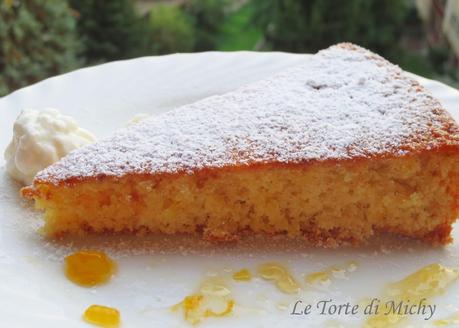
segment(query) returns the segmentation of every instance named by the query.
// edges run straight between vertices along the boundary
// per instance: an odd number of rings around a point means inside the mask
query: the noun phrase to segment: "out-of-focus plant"
[[[193,51],[195,43],[195,32],[193,24],[191,20],[180,7],[174,5],[162,4],[158,4],[153,7],[150,12],[148,17],[150,26],[149,41],[151,51],[155,54],[164,54],[178,52],[188,52]]]
[[[85,44],[85,48],[82,54],[85,59],[88,63],[95,63],[121,59],[131,58],[148,54],[147,44],[148,34],[148,25],[146,21],[137,15],[134,9],[133,1],[127,0],[70,0],[71,7],[78,13],[77,27],[80,37]]]
[[[255,22],[262,27],[267,48],[296,52],[314,52],[335,43],[345,41],[354,42],[390,58],[397,56],[399,49],[398,43],[403,30],[404,19],[407,13],[406,1],[394,0],[349,0],[345,1],[325,0],[252,0],[256,6],[256,13]]]
[[[10,1],[0,1],[0,96],[26,85],[33,83],[49,76],[68,71],[80,66],[76,56],[80,45],[76,34],[75,19],[70,9],[65,1],[30,0]]]
[[[229,4],[229,0],[221,0],[217,1],[213,0],[191,0],[184,3],[183,8],[186,14],[190,17],[195,29],[195,40],[194,51],[203,51],[214,50],[216,46],[218,34],[226,16],[225,10]]]

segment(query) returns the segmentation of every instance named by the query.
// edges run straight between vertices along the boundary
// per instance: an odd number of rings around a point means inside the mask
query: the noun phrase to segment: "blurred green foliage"
[[[407,1],[393,0],[349,0],[345,1],[325,0],[253,0],[255,7],[255,22],[260,25],[268,48],[292,52],[315,52],[336,43],[346,41],[353,42],[370,49],[384,56],[395,59],[400,52],[399,41],[405,26],[404,22],[408,12]]]
[[[162,54],[180,52],[205,51],[215,50],[220,29],[225,17],[226,0],[190,0],[179,6],[164,4],[158,4],[151,9],[149,16],[149,26],[150,30],[149,35],[150,50],[152,54]]]
[[[33,83],[49,76],[74,69],[81,65],[77,58],[81,43],[77,37],[75,21],[70,9],[65,1],[33,0],[23,0],[19,2],[13,1],[0,1],[0,96],[19,88]]]
[[[178,7],[164,4],[160,4],[153,7],[149,15],[149,19],[150,29],[149,34],[150,48],[153,54],[164,54],[178,52],[191,52],[194,48],[195,38],[194,28],[191,19]]]
[[[220,28],[217,46],[218,50],[228,51],[249,50],[253,50],[262,37],[262,32],[260,27],[253,22],[256,6],[249,2],[245,5],[241,6],[238,10],[232,11],[227,15]]]
[[[229,4],[229,0],[191,0],[184,3],[183,8],[185,13],[193,23],[195,39],[194,51],[207,51],[216,49],[219,35],[222,26],[226,18],[226,14],[225,10]]]
[[[155,4],[145,18],[136,13],[133,1],[129,0],[70,0],[71,7],[78,13],[78,31],[85,45],[85,49],[81,54],[87,63],[95,63],[141,56],[180,52],[215,50],[219,27],[226,16],[224,12],[227,0],[190,0],[179,6],[162,3]]]
[[[86,62],[90,64],[134,57],[144,55],[148,52],[147,48],[148,40],[147,36],[148,32],[148,24],[136,14],[132,1],[128,0],[69,0],[70,4],[77,14],[78,18],[77,25],[79,35],[85,46],[84,50],[80,54]]]

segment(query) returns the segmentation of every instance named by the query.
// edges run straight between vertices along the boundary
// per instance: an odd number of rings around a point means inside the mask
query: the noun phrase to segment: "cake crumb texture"
[[[265,165],[258,167],[201,171],[192,175],[134,176],[88,181],[62,187],[49,184],[39,184],[38,193],[47,197],[37,198],[37,206],[46,210],[46,234],[53,236],[67,233],[82,234],[89,232],[148,232],[203,234],[206,239],[221,241],[236,240],[245,233],[266,234],[285,234],[291,237],[305,236],[308,241],[316,245],[333,246],[345,243],[358,244],[368,239],[376,232],[390,232],[422,239],[434,244],[449,243],[451,226],[458,214],[459,157],[455,154],[427,154],[416,156],[370,161],[348,162],[337,165],[333,163],[290,166]]]

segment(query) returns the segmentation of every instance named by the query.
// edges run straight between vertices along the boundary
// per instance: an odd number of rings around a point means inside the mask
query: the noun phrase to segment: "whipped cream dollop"
[[[13,137],[4,154],[6,162],[6,170],[13,178],[26,184],[31,184],[37,172],[42,170],[55,162],[73,150],[89,143],[95,142],[95,137],[88,131],[78,126],[77,122],[72,117],[61,114],[57,109],[49,108],[42,111],[32,110],[23,110],[14,123],[13,132]]]

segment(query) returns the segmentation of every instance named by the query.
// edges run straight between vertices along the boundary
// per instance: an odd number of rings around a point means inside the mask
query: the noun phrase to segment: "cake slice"
[[[95,232],[150,232],[199,234],[211,240],[233,240],[244,234],[283,234],[293,237],[303,236],[314,245],[332,246],[347,243],[357,244],[380,232],[388,232],[424,240],[433,244],[450,243],[451,226],[458,216],[459,172],[459,130],[457,125],[436,99],[400,69],[372,52],[351,44],[340,44],[319,52],[305,61],[304,65],[286,70],[268,79],[244,86],[232,92],[203,99],[119,131],[109,138],[74,151],[36,176],[33,185],[21,190],[24,196],[35,200],[36,208],[46,210],[44,232],[49,236]]]

